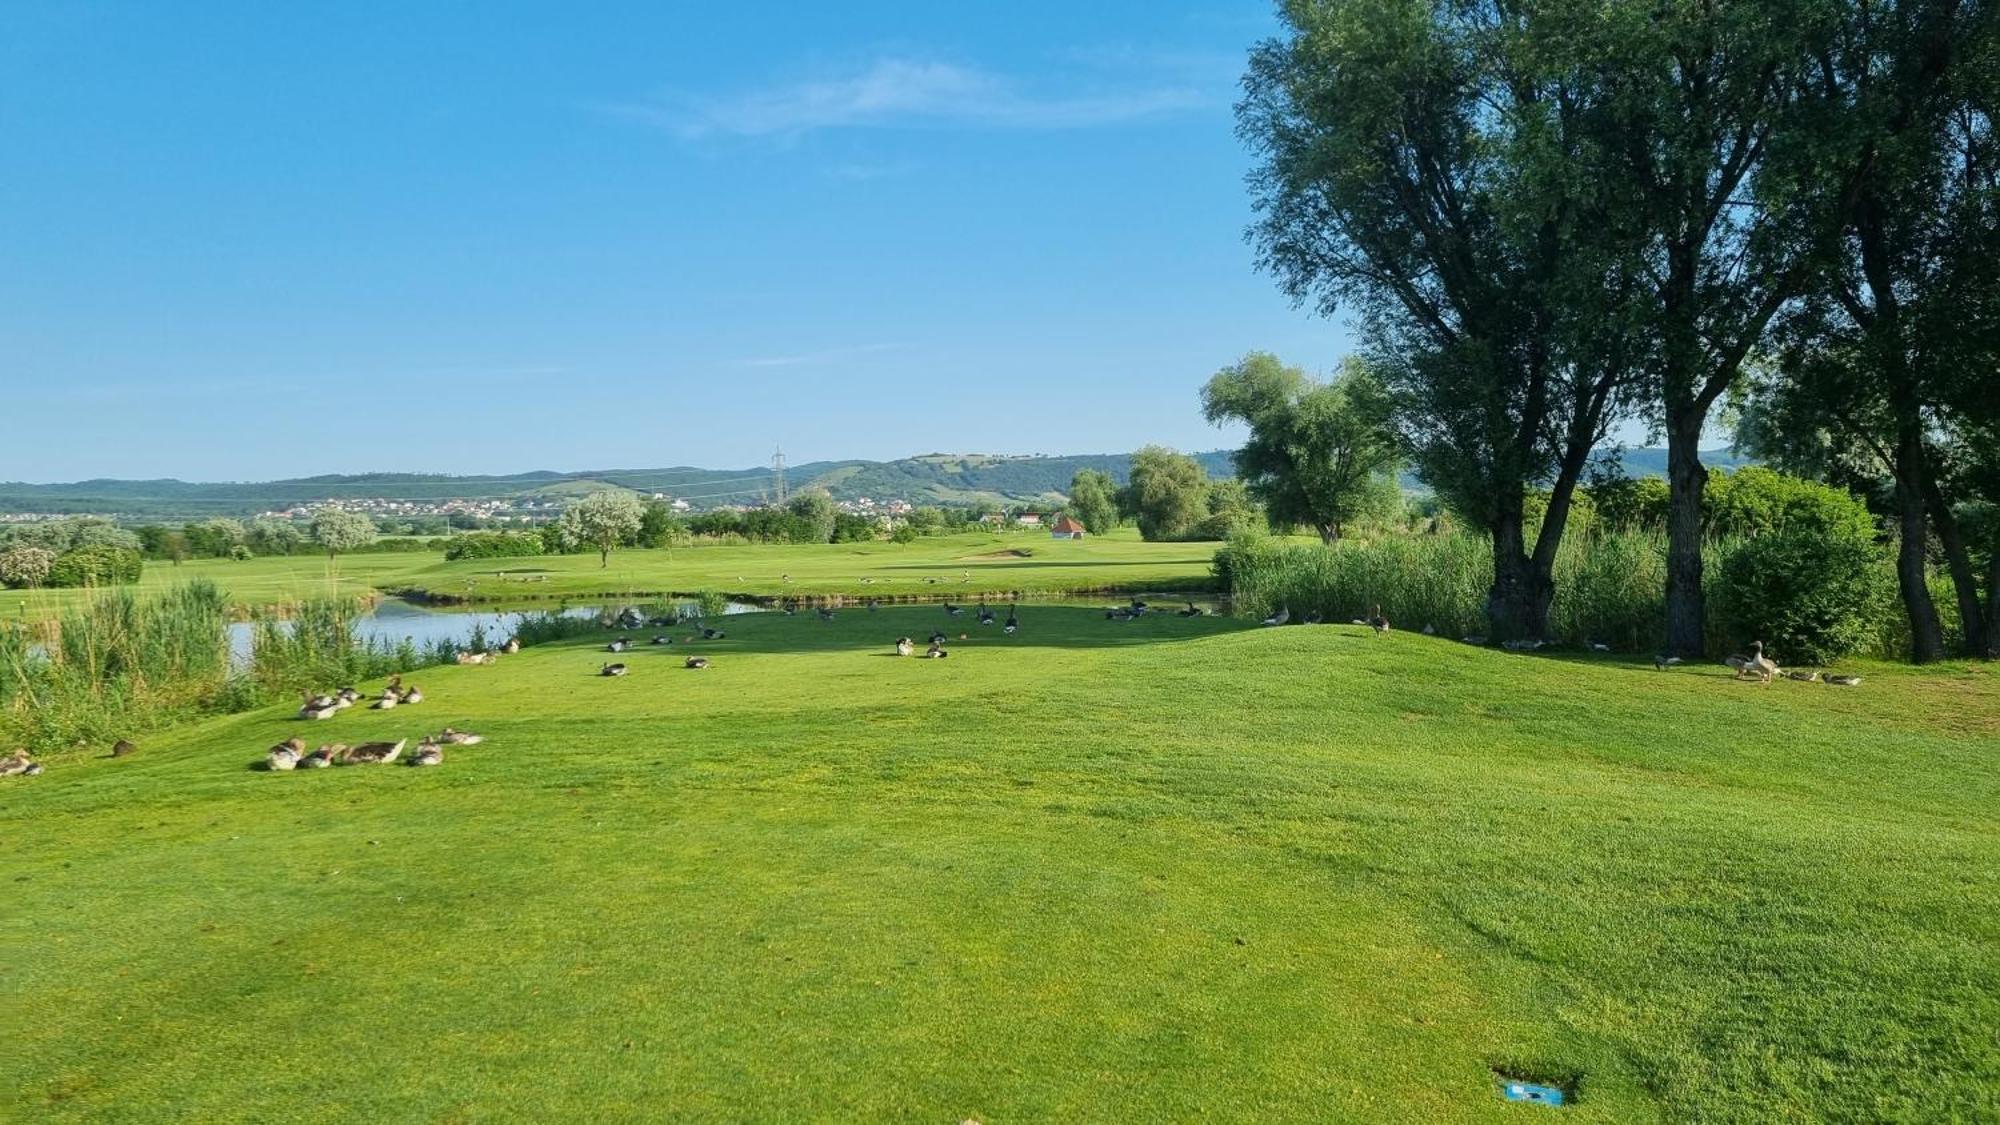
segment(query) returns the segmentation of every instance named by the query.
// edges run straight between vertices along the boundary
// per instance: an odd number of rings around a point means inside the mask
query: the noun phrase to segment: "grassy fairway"
[[[1861,689],[1732,683],[1720,671],[1525,657],[1346,627],[1257,630],[1219,619],[1112,622],[1081,608],[1030,608],[1013,639],[929,607],[731,621],[727,640],[632,653],[629,678],[595,678],[601,654],[582,644],[535,649],[494,666],[424,672],[422,707],[302,724],[274,711],[216,720],[152,740],[137,757],[57,759],[42,778],[0,780],[0,827],[10,844],[0,943],[0,1118],[76,1120],[1161,1120],[1526,1121],[1991,1119],[2000,1112],[1999,684],[1988,671],[1871,669]],[[489,735],[433,771],[377,766],[279,775],[245,769],[274,740],[403,737],[451,723]],[[1509,1107],[1497,1098],[1494,1067],[1581,1083],[1574,1110]],[[946,662],[891,658],[887,642],[939,625],[973,634]],[[688,647],[715,666],[681,670]]]
[[[338,588],[350,592],[416,589],[452,598],[496,602],[620,595],[649,596],[709,589],[746,594],[938,595],[976,590],[1045,593],[1097,589],[1179,589],[1207,582],[1216,543],[1145,543],[1130,528],[1084,541],[1056,541],[1045,535],[972,533],[926,538],[907,545],[886,542],[807,546],[779,545],[701,546],[670,550],[620,550],[601,568],[596,554],[446,563],[438,552],[351,555],[338,560]],[[207,559],[181,564],[147,563],[141,586],[159,589],[197,577],[213,579],[240,605],[271,605],[327,592],[330,582],[326,560],[316,554],[240,561]],[[45,615],[83,594],[82,590],[0,591],[0,618]]]

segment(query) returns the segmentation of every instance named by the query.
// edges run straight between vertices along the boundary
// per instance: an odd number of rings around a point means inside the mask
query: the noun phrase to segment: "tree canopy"
[[[564,545],[573,549],[596,549],[600,555],[600,567],[608,567],[608,555],[620,543],[638,533],[643,523],[644,508],[637,495],[627,490],[601,490],[590,494],[564,510],[558,522],[559,534]]]
[[[1347,525],[1365,516],[1380,514],[1397,496],[1394,475],[1400,461],[1387,388],[1363,361],[1350,359],[1333,382],[1319,383],[1267,352],[1254,352],[1214,375],[1201,392],[1204,415],[1211,422],[1239,421],[1249,427],[1249,437],[1233,457],[1238,475],[1275,525],[1312,527],[1328,543],[1338,540]]]

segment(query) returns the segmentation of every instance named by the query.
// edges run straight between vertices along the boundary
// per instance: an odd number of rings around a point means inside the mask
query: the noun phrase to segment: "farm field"
[[[1083,541],[1057,541],[1039,533],[960,533],[899,544],[886,541],[821,545],[707,545],[667,550],[624,549],[612,553],[609,568],[601,568],[596,553],[444,562],[438,552],[346,555],[337,560],[337,579],[330,579],[325,557],[311,553],[237,561],[204,558],[179,565],[148,562],[140,588],[161,589],[199,576],[214,580],[237,603],[250,606],[278,604],[337,588],[349,593],[414,590],[448,599],[500,603],[627,595],[641,597],[710,589],[745,595],[937,596],[966,591],[1045,593],[1106,589],[1185,589],[1207,585],[1216,543],[1147,543],[1130,528]],[[83,591],[0,591],[0,617],[45,615],[83,596]]]
[[[1733,683],[1722,669],[1526,656],[1344,626],[1259,629],[1217,617],[1110,622],[1089,609],[1027,605],[1016,637],[928,607],[731,618],[725,639],[635,650],[624,679],[600,678],[597,641],[547,645],[487,667],[422,670],[423,705],[302,724],[281,708],[207,721],[149,738],[135,757],[56,756],[43,776],[0,780],[0,830],[10,842],[0,961],[0,1118],[12,1120],[1163,1120],[1518,1121],[1552,1111],[1503,1103],[1496,1073],[1556,1083],[1576,1095],[1564,1121],[1978,1120],[2000,1115],[2000,769],[2000,686],[1989,668],[1867,666],[1861,688]],[[429,770],[369,766],[276,775],[249,768],[272,742],[412,737],[450,724],[488,736]],[[891,639],[968,632],[949,660],[894,659]],[[795,582],[837,583],[840,568],[790,564]]]

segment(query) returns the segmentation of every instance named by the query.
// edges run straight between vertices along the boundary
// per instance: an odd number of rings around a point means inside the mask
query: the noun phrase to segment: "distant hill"
[[[556,505],[599,488],[618,487],[684,498],[697,507],[758,503],[772,494],[772,472],[766,467],[723,470],[679,467],[463,476],[399,473],[331,475],[266,482],[188,482],[177,480],[99,480],[53,484],[0,483],[0,513],[101,513],[136,519],[178,520],[222,516],[238,517],[335,500],[376,499],[424,504],[454,500],[495,501]],[[1057,503],[1077,471],[1096,468],[1123,482],[1129,469],[1130,455],[1015,456],[935,453],[888,461],[847,460],[805,463],[787,469],[788,488],[823,487],[837,499],[905,500],[918,504],[964,505],[978,502],[1044,504]],[[1635,477],[1664,475],[1666,454],[1664,449],[1643,448],[1624,451],[1626,472]],[[1194,454],[1213,477],[1233,475],[1229,450]],[[1708,466],[1732,468],[1748,462],[1717,449],[1703,454]],[[1411,477],[1405,486],[1421,489],[1422,484]]]

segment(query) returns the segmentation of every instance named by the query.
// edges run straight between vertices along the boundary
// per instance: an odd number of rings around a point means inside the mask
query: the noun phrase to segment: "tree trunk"
[[[609,548],[600,547],[600,569],[608,568],[608,562]]]
[[[1317,526],[1316,529],[1322,540],[1323,545],[1330,546],[1337,542],[1341,536],[1341,529],[1338,523],[1324,523]]]
[[[1919,665],[1943,658],[1944,646],[1940,621],[1928,588],[1928,526],[1922,494],[1915,478],[1919,470],[1913,459],[1921,454],[1913,453],[1910,435],[1899,437],[1896,454],[1894,495],[1897,513],[1899,542],[1897,561],[1897,577],[1911,632],[1911,660]]]
[[[1986,587],[1986,611],[1984,627],[1985,650],[1981,655],[1986,659],[2000,659],[2000,544],[1995,544],[1990,554]]]
[[[1493,530],[1494,580],[1486,607],[1494,640],[1539,639],[1546,637],[1553,586],[1547,575],[1541,573],[1524,550],[1524,519],[1517,503],[1511,512],[1500,515]]]
[[[1985,656],[1993,646],[1994,639],[1984,609],[1973,564],[1954,512],[1944,496],[1927,459],[1921,477],[1923,499],[1944,551],[1954,586],[1958,611],[1962,627],[1962,653],[1976,658]],[[1988,599],[1998,593],[1989,586]]]
[[[1666,609],[1667,653],[1687,658],[1705,656],[1705,603],[1703,589],[1703,501],[1708,473],[1699,461],[1699,443],[1704,413],[1691,404],[1674,409],[1668,423],[1668,479],[1669,487]]]

